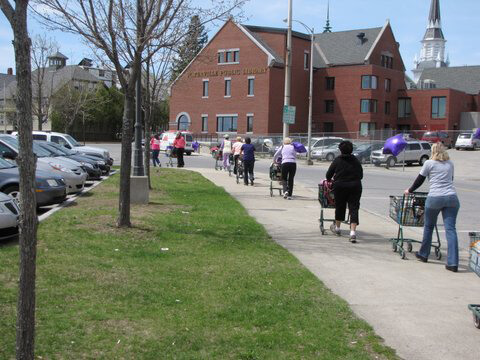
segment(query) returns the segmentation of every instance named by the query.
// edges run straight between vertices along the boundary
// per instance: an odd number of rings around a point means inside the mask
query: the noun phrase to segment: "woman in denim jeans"
[[[428,176],[430,188],[426,201],[425,208],[425,220],[423,238],[420,250],[415,253],[416,258],[423,262],[427,262],[430,253],[433,233],[439,213],[442,213],[448,246],[447,255],[447,262],[446,269],[457,273],[459,258],[458,241],[456,229],[456,220],[460,205],[453,182],[454,174],[454,167],[444,146],[442,143],[437,143],[432,146],[432,156],[431,160],[426,161],[413,185],[409,189],[405,190],[406,194],[413,192],[421,186]]]

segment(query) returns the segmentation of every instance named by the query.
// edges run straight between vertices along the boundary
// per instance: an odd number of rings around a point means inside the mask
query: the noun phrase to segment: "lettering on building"
[[[245,68],[241,69],[223,70],[216,70],[202,71],[188,72],[188,78],[199,78],[221,76],[229,76],[244,75],[248,75],[265,74],[269,68],[265,67],[266,68]]]

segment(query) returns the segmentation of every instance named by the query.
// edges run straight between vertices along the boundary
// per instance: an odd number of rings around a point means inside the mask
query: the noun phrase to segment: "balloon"
[[[300,143],[296,142],[292,142],[292,146],[293,145],[296,152],[301,153],[306,153],[307,151],[304,145]]]
[[[195,140],[192,144],[192,146],[195,152],[196,151],[197,151],[199,147],[199,143],[196,141]]]
[[[474,138],[476,139],[480,139],[480,128],[477,128],[474,134]]]
[[[396,156],[404,150],[407,144],[402,134],[401,134],[394,136],[387,139],[384,145],[383,152],[385,154],[391,154],[395,156]]]

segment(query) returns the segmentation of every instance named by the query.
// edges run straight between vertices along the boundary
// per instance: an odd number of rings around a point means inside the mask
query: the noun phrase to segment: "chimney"
[[[364,42],[366,42],[365,35],[365,33],[363,32],[361,32],[357,34],[358,42],[359,45],[363,45]]]
[[[13,69],[12,68],[8,68],[7,71],[7,75],[13,75]]]

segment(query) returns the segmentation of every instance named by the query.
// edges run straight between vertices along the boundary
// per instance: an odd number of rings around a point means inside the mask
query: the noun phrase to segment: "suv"
[[[392,167],[399,163],[403,163],[410,165],[414,163],[418,163],[422,166],[431,156],[431,146],[429,142],[423,141],[407,141],[407,145],[405,149],[399,154],[395,156],[391,154],[383,154],[383,148],[380,150],[372,152],[371,158],[374,165],[379,166],[382,164],[386,164],[387,167]]]
[[[161,135],[160,150],[162,151],[166,151],[168,146],[173,146],[173,143],[175,138],[178,131],[172,130],[165,132]],[[185,154],[187,155],[191,155],[194,150],[192,145],[193,139],[193,135],[189,132],[183,131],[181,132],[185,140]]]
[[[455,144],[455,149],[457,150],[464,149],[468,149],[475,150],[476,148],[480,148],[480,139],[475,138],[474,133],[460,133]]]
[[[335,144],[339,144],[341,142],[346,139],[339,137],[316,137],[311,139],[312,148],[311,151],[311,158],[320,158],[323,153],[324,149],[331,146]],[[308,144],[306,145],[307,153],[304,154],[308,153]]]
[[[104,161],[109,165],[113,165],[113,159],[111,159],[108,150],[102,148],[87,146],[82,145],[76,141],[73,137],[67,134],[54,132],[38,131],[33,131],[33,140],[48,141],[56,143],[65,147],[83,154],[90,155],[101,156]],[[17,137],[17,132],[13,132],[12,135]]]
[[[452,139],[447,132],[441,131],[429,131],[431,132],[427,132],[422,136],[421,141],[426,141],[430,143],[436,143],[440,142],[449,148],[451,148],[453,140]]]

